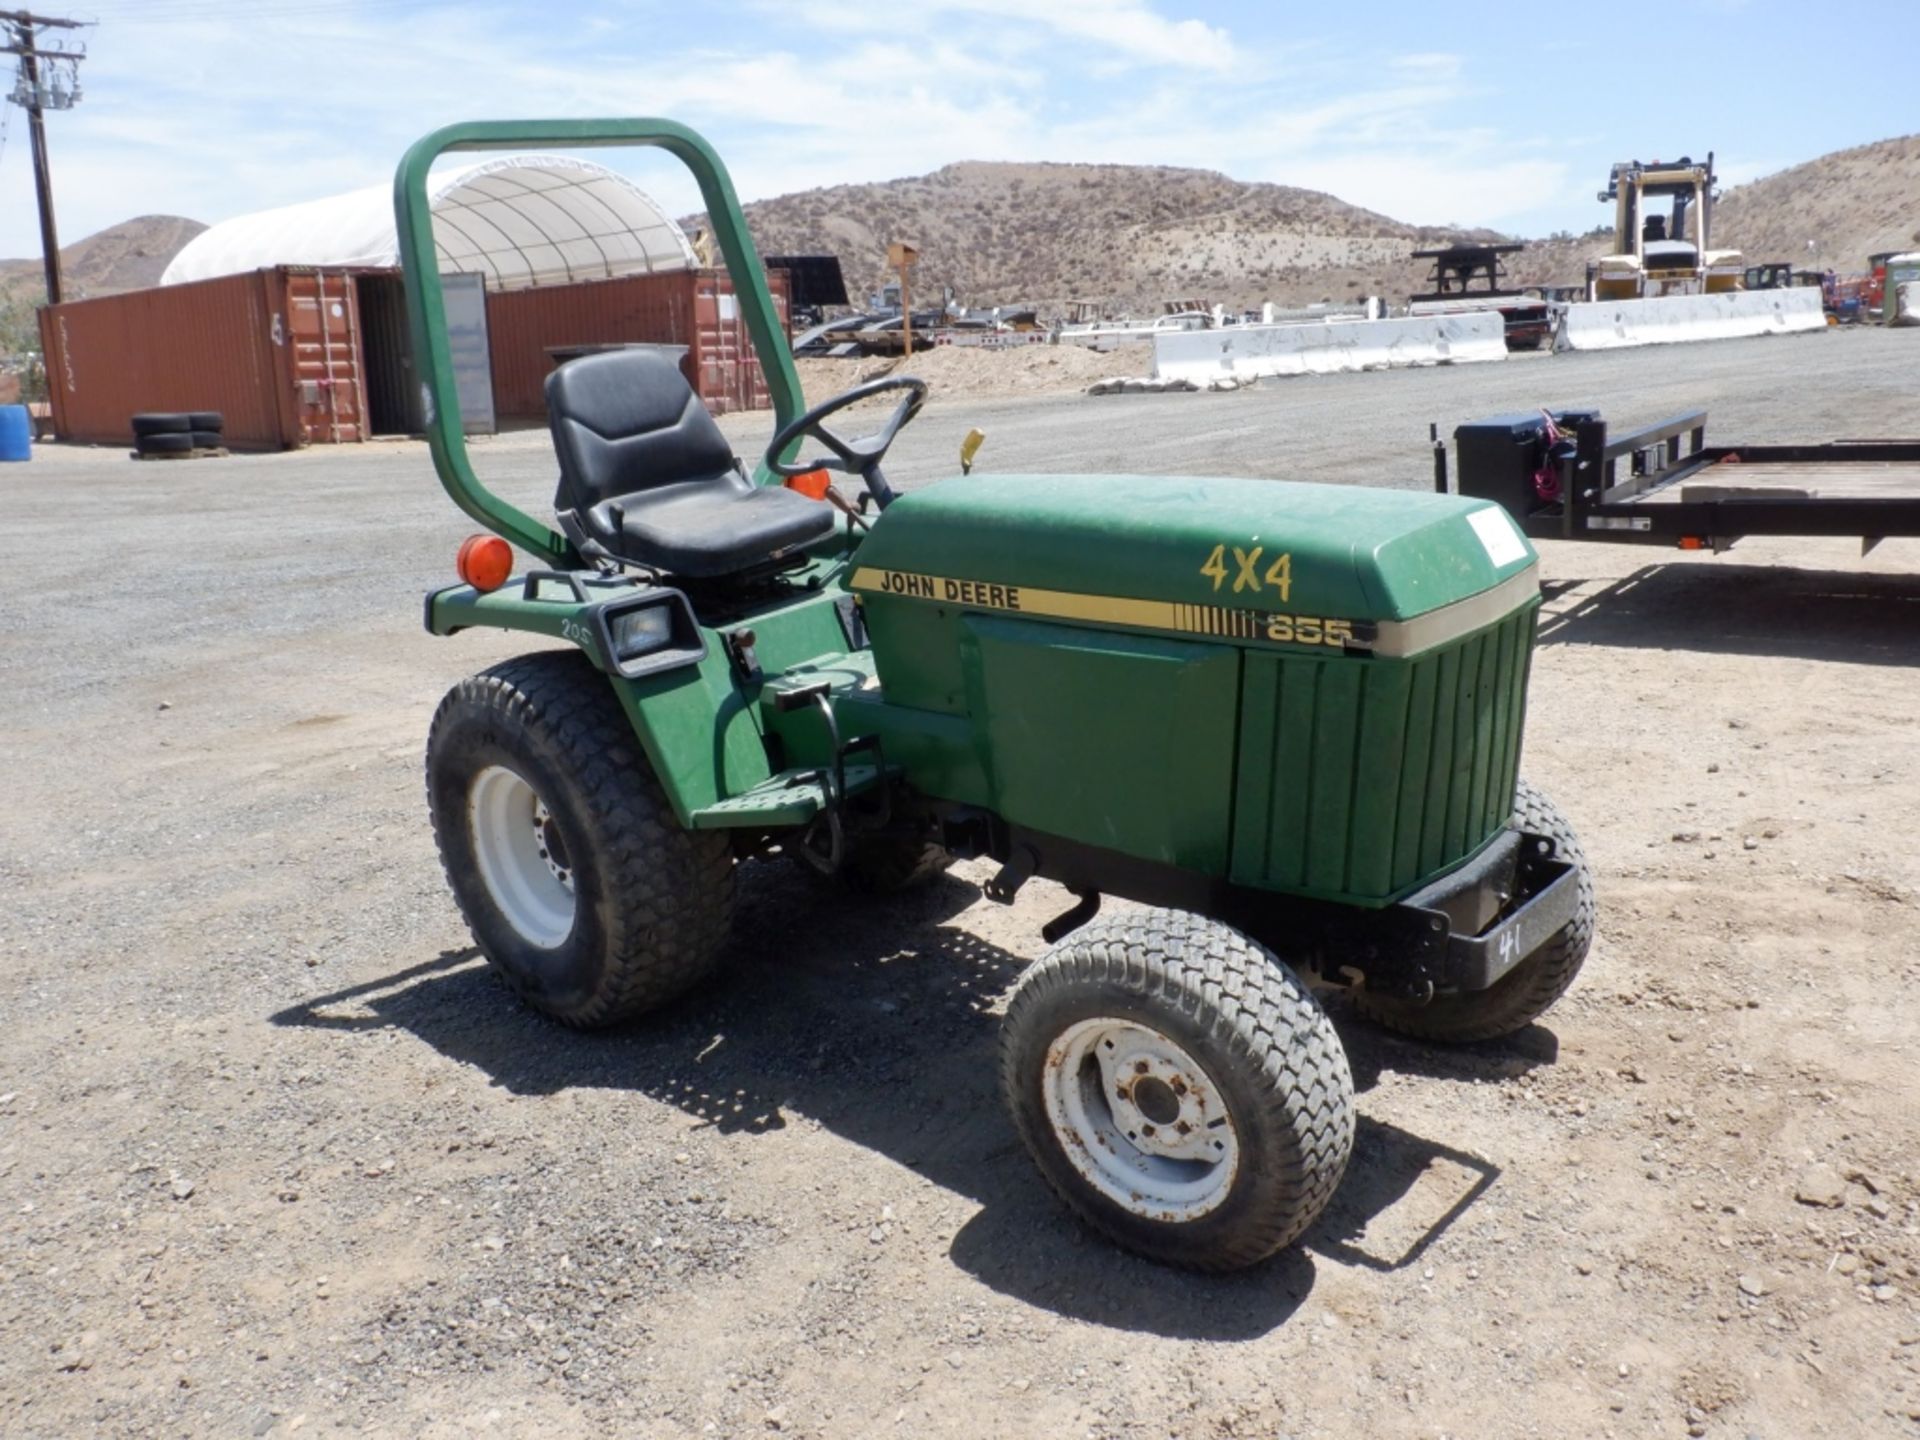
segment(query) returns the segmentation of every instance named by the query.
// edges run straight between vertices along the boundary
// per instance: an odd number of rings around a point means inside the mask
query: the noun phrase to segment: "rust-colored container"
[[[56,435],[63,439],[113,444],[131,442],[130,416],[143,410],[221,410],[229,444],[276,448],[285,442],[275,382],[281,363],[272,341],[272,314],[260,273],[251,273],[46,307],[38,315]]]
[[[545,417],[544,382],[555,363],[553,351],[570,347],[643,342],[685,345],[689,351],[681,364],[691,385],[714,413],[766,407],[771,401],[735,298],[730,277],[720,269],[637,275],[565,285],[488,293],[487,307],[496,412],[502,417],[537,419]],[[785,273],[769,276],[783,323],[787,314]]]
[[[365,398],[355,272],[281,267],[45,307],[39,316],[56,435],[63,439],[109,444],[131,443],[130,416],[143,411],[218,410],[224,417],[224,438],[235,448],[272,449],[364,439]]]
[[[259,272],[282,334],[275,340],[282,357],[282,432],[290,444],[355,442],[367,438],[363,421],[367,408],[356,274],[352,272],[285,267]]]
[[[374,434],[407,434],[413,381],[397,270],[283,267],[63,304],[39,312],[56,432],[63,439],[110,444],[131,443],[130,416],[141,411],[219,410],[225,416],[225,440],[235,448],[272,449],[361,441]],[[640,341],[684,345],[687,379],[715,413],[768,406],[770,398],[726,272],[709,270],[663,273],[487,294],[486,313],[497,414],[543,420],[545,380],[558,348]],[[786,314],[786,274],[770,276],[783,322]]]

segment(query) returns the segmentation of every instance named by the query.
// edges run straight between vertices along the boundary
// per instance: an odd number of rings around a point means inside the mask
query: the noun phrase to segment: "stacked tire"
[[[144,458],[191,455],[196,452],[224,449],[223,418],[221,412],[154,412],[133,415],[130,422],[137,456]]]

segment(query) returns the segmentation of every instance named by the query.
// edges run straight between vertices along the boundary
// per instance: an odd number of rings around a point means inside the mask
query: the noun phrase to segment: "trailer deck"
[[[1456,429],[1460,492],[1499,501],[1529,536],[1676,545],[1682,548],[1725,550],[1745,535],[1858,536],[1865,552],[1884,538],[1920,536],[1920,439],[1850,439],[1810,445],[1707,446],[1705,410],[1614,435],[1596,411],[1497,417]],[[1436,447],[1436,476],[1445,483],[1445,448]]]
[[[1737,451],[1722,458],[1708,460],[1669,477],[1626,502],[1644,505],[1691,503],[1735,499],[1807,500],[1904,498],[1920,496],[1920,458],[1903,462],[1875,460],[1844,464],[1831,461],[1747,460]]]

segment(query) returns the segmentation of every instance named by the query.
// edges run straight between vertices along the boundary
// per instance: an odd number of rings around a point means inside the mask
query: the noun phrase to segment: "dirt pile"
[[[911,359],[802,359],[797,362],[806,395],[815,400],[889,374],[912,375],[929,383],[934,398],[995,398],[1076,392],[1103,378],[1151,374],[1153,363],[1151,345],[1132,343],[1102,353],[1074,344],[1036,344],[1003,349],[944,345],[917,351]]]

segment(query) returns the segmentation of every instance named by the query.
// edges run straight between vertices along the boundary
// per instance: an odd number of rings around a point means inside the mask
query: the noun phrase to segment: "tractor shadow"
[[[980,1205],[949,1245],[952,1262],[987,1286],[1039,1308],[1102,1326],[1190,1339],[1251,1339],[1283,1325],[1313,1289],[1316,1261],[1389,1272],[1411,1264],[1498,1179],[1497,1167],[1401,1129],[1363,1116],[1352,1161],[1334,1203],[1299,1246],[1250,1271],[1228,1276],[1186,1275],[1126,1254],[1082,1228],[1047,1190],[1005,1116],[999,1095],[997,1027],[1003,999],[1029,961],[951,923],[981,899],[977,887],[952,877],[894,901],[857,904],[788,865],[743,869],[736,941],[718,977],[686,999],[623,1029],[587,1035],[567,1031],[510,1000],[472,949],[451,951],[380,980],[319,996],[272,1016],[275,1024],[350,1031],[401,1028],[517,1095],[544,1096],[583,1086],[630,1090],[670,1104],[722,1134],[747,1136],[779,1130],[795,1119],[819,1125]],[[1428,1053],[1361,1026],[1342,1026],[1359,1088],[1370,1088],[1382,1070],[1412,1071]],[[1486,1063],[1453,1059],[1432,1074],[1486,1077]],[[1446,1171],[1453,1200],[1428,1194],[1435,1172]],[[1425,1218],[1408,1228],[1409,1199]]]
[[[1612,581],[1569,579],[1549,583],[1538,630],[1540,646],[1578,644],[1793,658],[1897,666],[1920,666],[1920,577],[1892,573],[1824,571],[1699,561],[1649,565]]]

